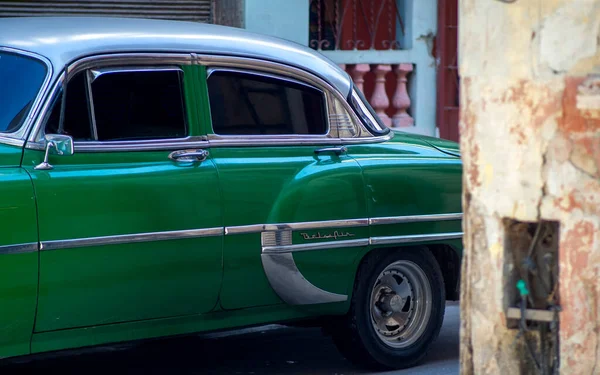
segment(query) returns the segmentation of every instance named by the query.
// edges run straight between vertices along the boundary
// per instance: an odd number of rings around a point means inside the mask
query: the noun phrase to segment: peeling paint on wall
[[[595,374],[600,366],[600,209],[600,28],[600,0],[520,0],[510,4],[494,1],[462,0],[460,9],[461,147],[464,165],[463,194],[465,245],[461,291],[461,373],[466,374],[512,374],[527,373],[526,350],[515,350],[516,331],[507,328],[504,301],[508,288],[515,288],[502,280],[503,267],[507,264],[506,254],[496,249],[506,241],[502,220],[506,218],[524,222],[555,221],[560,223],[559,250],[561,320],[560,341],[561,374]]]

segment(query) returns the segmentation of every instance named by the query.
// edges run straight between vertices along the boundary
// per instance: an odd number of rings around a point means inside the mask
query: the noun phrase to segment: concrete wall
[[[464,256],[461,297],[461,370],[463,374],[507,374],[536,373],[522,340],[526,337],[535,341],[536,330],[515,340],[517,330],[507,329],[507,295],[515,293],[515,284],[507,281],[507,275],[523,265],[510,260],[513,242],[507,234],[507,219],[531,224],[546,220],[558,222],[558,288],[552,296],[562,309],[559,315],[560,374],[597,374],[600,362],[600,78],[600,52],[598,48],[600,33],[600,0],[518,0],[512,3],[493,0],[460,0],[461,146],[464,164]],[[531,233],[524,232],[524,240],[532,242]]]
[[[245,28],[251,31],[275,36],[293,41],[304,45],[308,45],[309,10],[309,0],[245,0]]]

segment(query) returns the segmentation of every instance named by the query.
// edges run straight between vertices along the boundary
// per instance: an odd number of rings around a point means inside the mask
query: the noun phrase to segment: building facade
[[[457,38],[457,0],[48,0],[44,1],[0,1],[0,16],[87,15],[139,17],[169,19],[214,23],[238,27],[291,40],[317,50],[338,64],[350,74],[358,87],[362,89],[376,111],[388,126],[409,132],[458,140],[458,89]]]
[[[318,50],[346,70],[362,90],[385,123],[389,126],[409,132],[458,140],[458,86],[457,39],[458,35],[457,0],[244,0],[244,27],[249,30],[286,38]]]

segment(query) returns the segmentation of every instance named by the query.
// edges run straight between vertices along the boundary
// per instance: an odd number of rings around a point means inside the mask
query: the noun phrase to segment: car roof
[[[79,58],[97,54],[117,52],[189,52],[260,58],[301,68],[319,76],[328,82],[344,95],[349,93],[351,86],[349,75],[327,58],[311,49],[296,43],[236,28],[193,22],[132,18],[86,17],[16,17],[14,18],[0,18],[0,47],[7,47],[35,53],[46,57],[53,65],[55,78],[65,65]]]

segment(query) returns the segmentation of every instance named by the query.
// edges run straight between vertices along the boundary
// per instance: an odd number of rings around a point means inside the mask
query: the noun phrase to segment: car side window
[[[310,86],[294,81],[256,74],[230,71],[213,71],[208,78],[208,88],[213,129],[214,133],[220,135],[325,135],[328,130],[324,92]]]
[[[87,141],[94,141],[92,125],[88,103],[86,89],[85,72],[81,72],[73,77],[69,82],[67,92],[65,107],[64,119],[61,130],[59,125],[62,96],[62,92],[56,99],[53,105],[51,113],[46,123],[45,134],[63,134],[71,136],[74,140]]]
[[[64,123],[61,130],[59,123],[61,104],[61,96],[55,103],[45,129],[46,133],[71,135],[75,141],[110,141],[145,140],[186,137],[187,128],[183,92],[183,72],[178,70],[118,71],[104,73],[92,72],[82,72],[70,79],[67,89]]]

